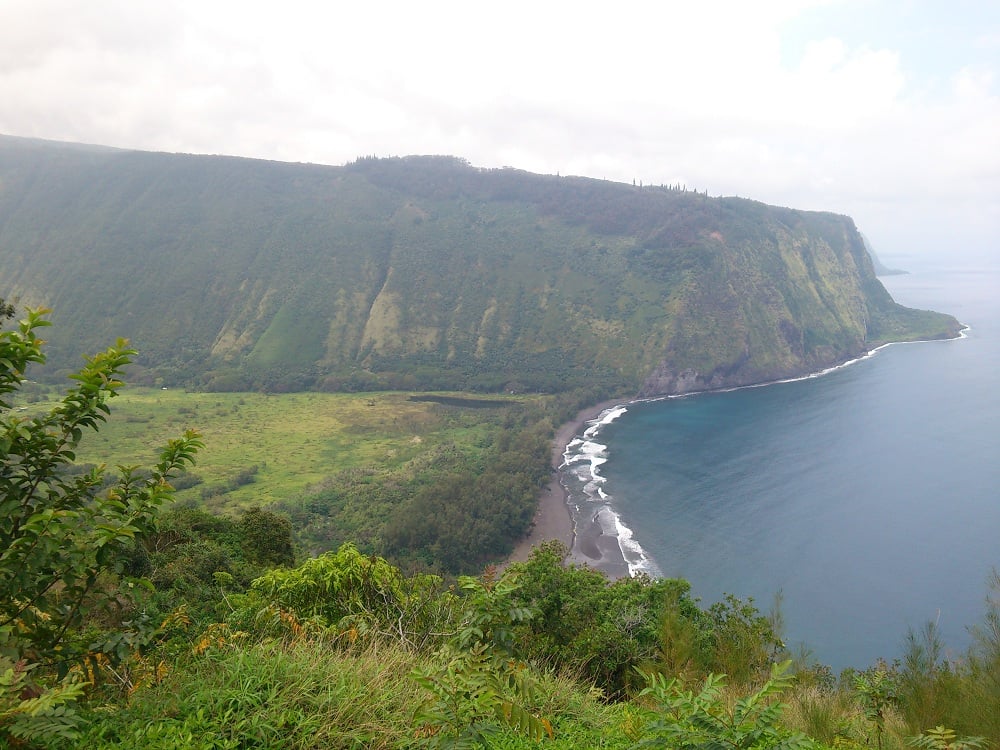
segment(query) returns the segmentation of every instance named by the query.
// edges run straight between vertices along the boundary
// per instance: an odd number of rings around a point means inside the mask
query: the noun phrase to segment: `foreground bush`
[[[106,479],[103,465],[79,474],[72,471],[77,449],[85,432],[98,430],[110,411],[107,403],[123,384],[119,378],[135,353],[124,340],[90,358],[72,378],[76,383],[50,412],[35,416],[24,415],[12,408],[30,365],[44,363],[45,357],[38,330],[49,325],[44,310],[30,311],[15,331],[0,331],[0,741],[71,741],[77,721],[71,703],[82,693],[82,675],[71,671],[101,663],[111,665],[154,637],[152,624],[135,605],[135,592],[149,584],[135,574],[137,540],[154,531],[159,508],[173,497],[169,480],[191,463],[202,444],[197,433],[189,431],[181,438],[169,442],[150,471],[123,466]],[[0,298],[0,317],[9,317],[13,311]]]

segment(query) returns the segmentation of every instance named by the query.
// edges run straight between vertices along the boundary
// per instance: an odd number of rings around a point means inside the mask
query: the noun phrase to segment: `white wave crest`
[[[660,576],[659,568],[635,539],[632,531],[623,521],[613,507],[613,497],[603,489],[607,479],[600,474],[600,467],[608,461],[608,446],[596,440],[602,429],[616,420],[628,411],[628,404],[621,404],[602,411],[598,417],[587,422],[585,431],[567,444],[563,456],[562,469],[573,475],[578,484],[578,496],[572,504],[579,512],[582,504],[589,507],[587,514],[600,524],[603,535],[615,538],[631,576],[644,573],[653,576]]]
[[[654,577],[660,577],[662,573],[657,565],[634,538],[632,530],[623,522],[619,514],[609,507],[608,512],[613,517],[614,525],[614,535],[616,536],[619,548],[628,567],[630,576],[634,577],[641,573]]]

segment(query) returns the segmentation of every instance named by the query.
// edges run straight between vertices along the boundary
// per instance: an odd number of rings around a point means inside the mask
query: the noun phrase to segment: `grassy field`
[[[489,407],[474,409],[451,403],[411,400],[409,393],[346,394],[301,393],[274,395],[255,393],[204,393],[127,387],[111,402],[112,416],[96,435],[85,435],[77,455],[78,463],[150,465],[161,446],[190,427],[201,432],[206,443],[192,472],[204,481],[177,493],[178,500],[195,500],[214,512],[231,513],[254,503],[263,505],[301,495],[343,469],[370,467],[391,470],[446,442],[462,450],[473,451],[488,436],[487,418],[522,400],[488,401]],[[27,405],[26,415],[54,405],[54,401],[45,400]],[[225,487],[232,488],[222,494],[214,491]]]

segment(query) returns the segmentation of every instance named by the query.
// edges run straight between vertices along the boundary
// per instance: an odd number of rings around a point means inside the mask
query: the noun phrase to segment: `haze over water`
[[[909,306],[949,312],[971,327],[964,340],[888,346],[869,358],[821,377],[769,386],[629,406],[627,412],[599,432],[609,459],[599,468],[610,504],[650,560],[652,572],[686,578],[705,604],[728,592],[753,599],[767,612],[777,591],[782,590],[788,644],[806,643],[818,660],[837,669],[900,656],[907,629],[937,619],[947,646],[954,654],[969,645],[967,626],[982,622],[987,575],[1000,561],[1000,362],[1000,269],[941,269],[882,279],[896,300]]]

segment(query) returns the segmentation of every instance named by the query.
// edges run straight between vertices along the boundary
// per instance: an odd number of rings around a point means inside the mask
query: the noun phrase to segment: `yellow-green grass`
[[[201,501],[207,490],[224,485],[239,474],[257,466],[254,481],[207,500],[208,509],[218,512],[233,512],[253,504],[265,504],[302,495],[340,471],[355,468],[394,469],[446,443],[471,452],[488,439],[490,427],[487,415],[499,409],[467,409],[424,401],[411,401],[408,393],[342,394],[306,393],[271,395],[256,393],[204,393],[128,387],[109,403],[113,414],[97,434],[86,434],[77,452],[77,463],[148,466],[154,461],[161,446],[190,427],[201,432],[205,444],[192,471],[204,480],[202,484],[178,491],[177,498]],[[26,413],[34,413],[54,402],[33,403]]]

